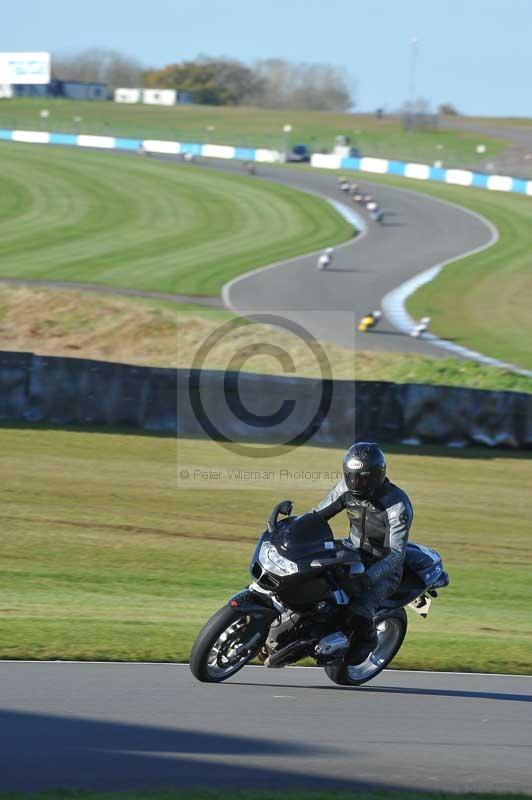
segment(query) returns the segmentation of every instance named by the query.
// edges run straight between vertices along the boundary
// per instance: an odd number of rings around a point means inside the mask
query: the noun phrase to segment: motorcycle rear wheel
[[[402,608],[394,611],[382,620],[377,622],[377,630],[378,642],[377,646],[363,663],[353,666],[343,661],[325,667],[325,672],[330,679],[337,684],[347,686],[359,686],[371,680],[384,670],[397,654],[406,636],[408,623],[406,611]]]
[[[205,625],[196,639],[191,652],[189,665],[192,673],[197,680],[204,682],[221,682],[234,675],[257,654],[263,644],[270,626],[264,625],[264,631],[260,631],[260,621],[244,614],[240,611],[229,606],[223,606]],[[250,647],[246,646],[252,639],[256,640]],[[257,642],[257,632],[261,634]]]

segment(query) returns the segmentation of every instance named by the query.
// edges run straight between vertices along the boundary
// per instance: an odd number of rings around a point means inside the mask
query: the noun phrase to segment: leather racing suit
[[[387,479],[374,493],[370,500],[356,497],[348,488],[343,477],[315,510],[326,522],[345,508],[349,521],[349,545],[358,550],[366,569],[363,590],[354,592],[349,606],[352,613],[358,616],[373,619],[381,602],[395,592],[401,580],[408,537],[413,518],[412,505],[406,493]]]

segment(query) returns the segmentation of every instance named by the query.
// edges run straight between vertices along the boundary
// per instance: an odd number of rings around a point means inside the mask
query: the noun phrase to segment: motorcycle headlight
[[[298,569],[297,564],[287,559],[280,555],[275,547],[269,542],[264,542],[261,547],[259,554],[259,561],[265,570],[279,576],[284,576],[297,573]]]

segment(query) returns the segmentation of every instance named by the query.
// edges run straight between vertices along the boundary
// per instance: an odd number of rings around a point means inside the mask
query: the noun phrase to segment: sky
[[[26,0],[22,3],[3,2],[0,14],[0,51],[48,51],[59,54],[96,46],[108,47],[139,58],[144,65],[156,67],[201,55],[234,57],[250,64],[259,59],[277,57],[296,62],[329,62],[346,70],[355,95],[355,111],[396,110],[408,99],[412,64],[412,37],[418,40],[414,71],[416,97],[426,98],[434,110],[440,103],[450,102],[464,114],[491,116],[532,116],[532,0],[351,0],[138,0]]]

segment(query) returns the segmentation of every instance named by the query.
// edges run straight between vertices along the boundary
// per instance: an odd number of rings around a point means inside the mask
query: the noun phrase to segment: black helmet
[[[377,488],[383,484],[386,476],[386,464],[384,454],[376,443],[360,442],[351,446],[344,456],[343,467],[346,486],[355,496],[362,498],[369,498]]]

